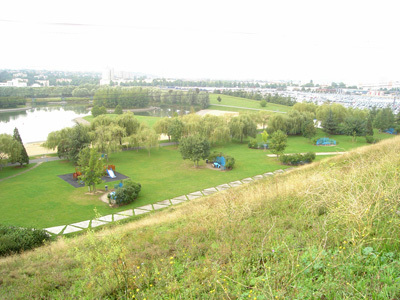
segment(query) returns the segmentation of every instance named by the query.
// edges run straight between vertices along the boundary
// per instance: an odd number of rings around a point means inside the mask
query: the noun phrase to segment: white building
[[[27,79],[15,78],[11,80],[10,80],[5,83],[0,83],[0,86],[15,87],[27,87],[27,83],[28,81]]]

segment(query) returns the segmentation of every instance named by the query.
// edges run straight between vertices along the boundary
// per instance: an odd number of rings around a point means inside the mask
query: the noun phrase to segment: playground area
[[[84,185],[81,181],[74,178],[74,173],[67,173],[69,174],[59,175],[57,176],[60,178],[71,185],[76,188],[83,187]],[[110,182],[121,180],[129,178],[129,177],[118,172],[114,171],[112,171],[112,175],[114,176],[110,176],[110,174],[108,174],[102,177],[102,179],[105,183]]]

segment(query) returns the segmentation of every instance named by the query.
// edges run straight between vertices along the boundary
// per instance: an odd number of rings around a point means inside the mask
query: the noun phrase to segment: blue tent
[[[336,141],[335,140],[324,137],[325,138],[321,138],[317,140],[316,145],[336,145]]]
[[[386,130],[385,129],[385,133],[393,134],[397,134],[396,130],[394,128],[390,128]]]
[[[216,162],[222,166],[224,166],[225,168],[225,164],[226,162],[224,157],[218,157],[220,156],[216,157]]]

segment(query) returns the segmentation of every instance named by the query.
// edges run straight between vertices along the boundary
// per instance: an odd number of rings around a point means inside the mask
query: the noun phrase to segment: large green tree
[[[284,151],[287,145],[287,135],[283,132],[280,130],[276,130],[271,136],[269,146],[271,150],[271,152],[275,154],[279,157]]]
[[[20,143],[14,139],[11,135],[5,134],[0,134],[0,171],[4,165],[9,162],[18,162],[21,155],[21,150],[22,148]]]
[[[257,126],[255,122],[254,121],[254,117],[248,114],[242,114],[240,115],[232,118],[229,123],[230,132],[232,137],[239,140],[243,143],[243,139],[250,136],[251,137],[255,138],[257,131]]]
[[[339,123],[335,117],[331,109],[330,111],[329,109],[327,117],[323,120],[321,124],[324,129],[324,131],[330,134],[334,134],[336,133],[338,129]]]
[[[307,119],[302,125],[302,130],[301,128],[302,134],[303,136],[309,139],[313,138],[316,134],[317,133],[316,128],[312,119]]]
[[[183,159],[188,159],[194,162],[194,166],[198,165],[199,161],[208,157],[210,153],[210,145],[207,139],[203,138],[198,135],[193,135],[186,137],[180,139],[179,145],[179,149]]]
[[[380,110],[379,110],[375,117],[373,124],[375,128],[379,129],[381,131],[387,130],[395,125],[395,118],[393,113],[391,109],[389,108],[385,108]]]
[[[84,125],[77,124],[70,129],[60,134],[61,138],[57,146],[58,156],[61,158],[66,158],[71,161],[75,163],[77,162],[79,153],[82,149],[90,144],[91,140],[89,133],[89,127]]]
[[[138,141],[139,145],[143,146],[148,152],[148,153],[150,157],[150,152],[152,148],[156,148],[160,147],[158,142],[159,136],[152,128],[147,128],[149,127],[145,126],[144,127],[143,126],[138,134]]]
[[[82,180],[89,189],[89,192],[96,192],[96,185],[102,182],[101,176],[102,177],[104,170],[103,162],[100,153],[98,153],[95,148],[91,148],[90,151],[89,161],[87,163],[81,162],[83,166],[81,169],[82,175],[78,179]]]
[[[21,147],[21,155],[20,155],[18,160],[16,161],[22,166],[25,162],[25,164],[29,164],[29,157],[25,148],[22,142],[22,140],[20,136],[19,132],[17,128],[15,128],[13,133],[13,137],[16,141],[20,143]]]

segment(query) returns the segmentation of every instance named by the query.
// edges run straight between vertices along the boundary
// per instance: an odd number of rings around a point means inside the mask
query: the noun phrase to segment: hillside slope
[[[399,255],[400,213],[399,201],[400,197],[400,138],[394,138],[375,145],[357,149],[347,154],[329,159],[245,186],[219,193],[159,212],[132,223],[70,239],[63,239],[34,251],[0,260],[0,299],[52,298],[59,299],[77,298],[194,299],[372,299],[398,299],[400,295],[400,259]]]

